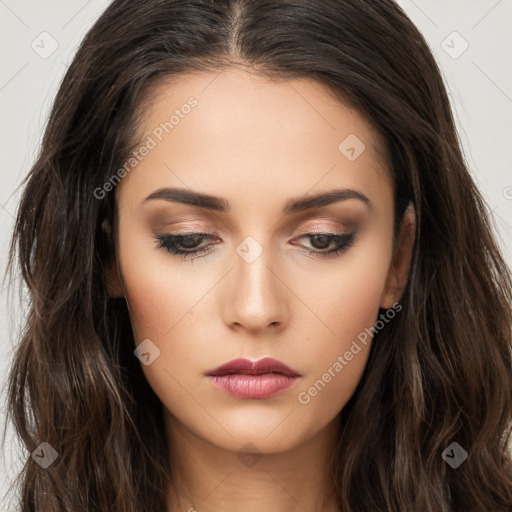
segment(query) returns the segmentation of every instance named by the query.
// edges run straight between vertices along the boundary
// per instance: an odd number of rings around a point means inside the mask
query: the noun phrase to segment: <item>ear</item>
[[[104,279],[107,290],[107,293],[110,298],[117,298],[119,297],[124,298],[125,296],[122,284],[120,278],[115,249],[112,237],[112,229],[109,221],[105,219],[101,226],[108,239],[109,253],[110,257],[106,264],[104,272]]]
[[[381,301],[381,307],[385,309],[391,308],[394,304],[400,300],[407,284],[412,256],[416,232],[416,215],[413,203],[410,203],[404,213],[402,220],[399,234],[395,247],[391,264],[388,273]]]
[[[118,272],[117,263],[115,257],[109,264],[105,271],[105,278],[108,296],[111,298],[123,298],[125,297],[122,285],[121,284]]]

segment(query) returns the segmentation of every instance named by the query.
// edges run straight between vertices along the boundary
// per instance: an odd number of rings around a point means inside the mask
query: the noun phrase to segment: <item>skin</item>
[[[364,117],[335,99],[322,85],[308,79],[275,82],[234,67],[222,72],[186,74],[159,86],[151,103],[146,106],[141,127],[144,139],[192,95],[199,102],[115,188],[118,216],[116,256],[108,278],[109,294],[127,298],[137,345],[149,338],[161,353],[150,365],[141,367],[162,404],[179,489],[168,488],[169,510],[231,511],[338,511],[329,480],[330,459],[337,437],[338,415],[357,387],[366,363],[371,341],[306,405],[298,400],[298,394],[309,389],[348,349],[359,334],[376,323],[380,307],[391,308],[401,297],[407,281],[415,230],[413,209],[406,210],[398,241],[393,238],[393,187],[382,151],[384,140]],[[241,399],[216,389],[204,375],[205,371],[237,357],[258,359],[270,355],[299,371],[302,377],[288,390],[268,399]],[[180,187],[220,197],[230,202],[229,213],[158,199],[143,201],[149,194],[163,187]],[[212,246],[210,254],[190,260],[159,247],[154,233],[182,233],[191,231],[215,234],[215,239],[199,239],[195,245]],[[362,192],[371,202],[371,207],[357,198],[291,214],[282,214],[289,200],[345,187]],[[336,245],[323,246],[306,235],[317,228],[333,233],[356,231],[354,244],[339,255],[320,255]],[[356,134],[367,148],[352,162],[337,147],[350,134]],[[249,235],[255,239],[263,252],[249,264],[235,251]],[[307,254],[307,248],[320,254]]]

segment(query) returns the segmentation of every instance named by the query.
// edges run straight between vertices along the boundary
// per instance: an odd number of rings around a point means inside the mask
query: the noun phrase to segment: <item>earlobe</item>
[[[411,201],[404,213],[390,268],[388,274],[381,302],[381,307],[386,309],[392,307],[394,303],[400,300],[407,285],[416,233],[416,215],[413,203]]]
[[[107,293],[110,298],[122,298],[125,296],[120,280],[117,267],[117,263],[114,259],[110,264],[105,271],[105,279],[106,283]]]

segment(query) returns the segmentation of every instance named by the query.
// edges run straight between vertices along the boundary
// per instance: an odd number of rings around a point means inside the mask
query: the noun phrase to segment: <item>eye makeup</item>
[[[202,232],[191,232],[183,234],[155,233],[155,239],[157,242],[157,248],[162,249],[173,255],[179,256],[183,256],[183,259],[190,259],[194,257],[207,256],[219,242],[215,242],[201,247],[201,242],[207,240],[212,240],[218,238],[216,235]],[[326,230],[316,230],[315,232],[305,233],[294,239],[308,239],[313,248],[294,243],[291,245],[300,245],[303,251],[310,255],[325,257],[332,257],[339,256],[352,247],[355,242],[356,235],[355,231],[347,233],[337,233]]]

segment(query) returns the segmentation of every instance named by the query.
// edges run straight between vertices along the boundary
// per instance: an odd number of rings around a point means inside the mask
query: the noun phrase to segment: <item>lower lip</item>
[[[217,388],[239,398],[247,398],[258,399],[271,397],[291,387],[299,378],[276,373],[268,373],[259,375],[237,374],[233,374],[218,376],[208,376],[213,385]]]

